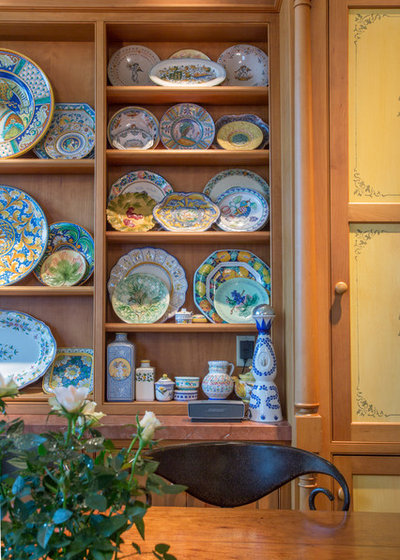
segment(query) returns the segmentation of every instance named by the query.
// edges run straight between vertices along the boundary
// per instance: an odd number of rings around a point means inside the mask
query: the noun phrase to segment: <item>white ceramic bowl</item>
[[[200,378],[198,377],[184,376],[175,376],[175,379],[176,389],[181,390],[191,390],[196,389],[199,387],[200,383]]]
[[[195,390],[175,390],[174,393],[174,400],[177,401],[188,401],[197,400],[198,396],[198,392],[196,388]]]

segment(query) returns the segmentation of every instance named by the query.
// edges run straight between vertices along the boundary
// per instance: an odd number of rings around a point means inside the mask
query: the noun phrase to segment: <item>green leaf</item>
[[[25,481],[23,477],[19,475],[15,480],[12,487],[12,492],[14,495],[18,495],[23,489],[25,485]]]
[[[67,521],[73,514],[73,512],[67,509],[60,508],[55,512],[52,519],[55,524],[61,524]]]
[[[13,457],[15,458],[5,460],[7,463],[15,467],[20,470],[26,470],[27,468],[27,464],[25,460],[17,457]]]
[[[118,515],[118,514],[110,518],[106,518],[102,523],[98,525],[98,529],[102,536],[106,537],[110,537],[113,533],[117,531],[127,524],[127,518],[124,514]]]
[[[158,553],[163,554],[167,552],[170,548],[170,545],[164,544],[165,543],[160,543],[155,546],[155,549]]]
[[[141,554],[141,549],[138,544],[137,544],[133,542],[132,541],[131,545],[136,551],[139,554]]]
[[[47,455],[48,454],[48,450],[47,449],[43,443],[41,443],[38,447],[38,452],[39,456],[43,457]]]
[[[142,518],[141,518],[134,521],[136,527],[139,533],[143,540],[145,539],[145,529],[144,522]]]
[[[168,553],[165,553],[163,558],[165,559],[163,560],[177,560],[175,556]]]
[[[178,494],[186,490],[188,487],[183,485],[175,484],[165,484],[162,488],[162,492],[166,494]]]
[[[85,502],[88,507],[94,510],[103,511],[107,510],[107,501],[106,497],[100,494],[91,494],[85,498]]]
[[[46,440],[45,438],[36,434],[27,433],[18,436],[14,441],[15,447],[19,450],[28,451],[38,447],[40,444],[45,442]]]
[[[126,512],[129,517],[129,518],[136,517],[143,517],[147,510],[146,504],[137,500],[132,505],[128,505],[126,508]]]
[[[104,439],[103,437],[94,437],[96,438],[91,438],[87,440],[85,444],[85,448],[87,452],[94,452],[102,450]]]
[[[49,540],[52,535],[54,531],[54,525],[50,525],[44,524],[39,530],[37,534],[37,541],[40,546],[44,549],[47,547]]]

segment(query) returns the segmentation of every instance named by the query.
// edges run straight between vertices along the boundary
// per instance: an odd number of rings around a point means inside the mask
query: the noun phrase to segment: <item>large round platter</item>
[[[106,211],[107,219],[111,226],[117,231],[132,232],[145,232],[150,230],[154,227],[155,223],[153,216],[153,209],[157,202],[145,192],[128,192],[119,195],[109,202]]]
[[[164,282],[169,291],[170,299],[168,308],[159,321],[163,322],[174,316],[177,311],[184,305],[188,284],[186,278],[185,271],[176,258],[164,250],[150,247],[134,249],[121,257],[111,271],[107,287],[111,298],[116,285],[124,278],[130,274],[135,273],[146,273],[157,277]]]
[[[87,348],[58,348],[56,354],[54,361],[50,368],[46,372],[42,381],[42,386],[45,393],[53,394],[55,388],[73,386],[77,388],[85,388],[92,392],[93,388],[93,349]]]
[[[151,171],[145,170],[141,170],[128,173],[119,178],[111,187],[108,197],[108,203],[120,194],[131,193],[144,192],[157,202],[160,202],[166,194],[173,192],[172,186],[160,175]]]
[[[204,59],[186,58],[170,59],[161,61],[152,68],[149,76],[152,81],[158,85],[170,87],[212,87],[220,84],[224,81],[226,74],[224,67],[217,63],[212,61],[205,61]]]
[[[160,124],[160,134],[163,145],[168,149],[205,149],[209,148],[213,141],[215,133],[215,128],[213,120],[210,114],[204,109],[198,105],[191,103],[181,103],[174,106],[167,110],[161,119]]]
[[[252,45],[243,44],[239,44],[228,48],[220,56],[217,62],[226,68],[226,79],[224,85],[233,86],[268,86],[268,57],[266,53],[260,49]]]
[[[155,148],[159,141],[159,123],[156,117],[149,111],[141,107],[129,106],[121,109],[112,116],[107,127],[107,134],[108,140],[113,147],[119,149],[136,149],[145,150]]]
[[[271,276],[269,266],[250,251],[237,249],[227,249],[213,252],[199,267],[194,274],[193,286],[194,292],[194,301],[199,310],[211,321],[217,323],[226,322],[218,314],[214,305],[215,293],[219,286],[228,280],[239,277],[254,280],[260,284],[270,295],[271,291]]]
[[[261,129],[263,136],[262,142],[260,144],[256,149],[264,149],[268,145],[269,141],[269,129],[268,124],[264,122],[261,118],[254,114],[243,114],[239,115],[225,115],[221,117],[216,121],[215,125],[216,135],[214,139],[213,146],[221,148],[217,141],[217,137],[220,129],[226,124],[237,121],[245,121],[253,124],[257,126]]]
[[[246,121],[233,121],[222,126],[216,136],[216,140],[220,147],[227,150],[253,150],[259,147],[263,140],[263,131],[256,125]]]
[[[45,133],[51,121],[54,108],[54,99],[52,89],[49,80],[42,70],[31,60],[24,55],[12,51],[0,49],[0,95],[1,105],[0,128],[0,158],[10,158],[23,154],[32,148],[41,138]]]
[[[203,192],[215,202],[225,191],[233,187],[243,187],[254,190],[261,194],[266,199],[269,204],[270,200],[270,188],[267,182],[259,175],[250,170],[242,169],[227,169],[217,174],[208,182],[203,190]]]
[[[44,212],[33,198],[19,189],[9,186],[0,185],[0,285],[11,285],[21,280],[33,270],[44,254],[48,238],[48,225]]]
[[[20,389],[42,377],[53,361],[56,353],[56,342],[48,326],[42,322],[27,314],[17,311],[0,310],[0,351],[1,371],[6,377],[12,376]]]
[[[197,232],[206,231],[218,220],[220,213],[218,206],[211,201],[205,194],[193,192],[194,193],[175,192],[166,195],[164,199],[154,207],[153,212],[154,219],[166,230],[176,232]]]
[[[205,53],[196,49],[192,49],[188,48],[189,49],[182,49],[177,51],[171,55],[170,54],[169,59],[173,59],[188,58],[192,59],[194,58],[196,59],[211,60]]]
[[[113,54],[108,65],[108,78],[113,86],[141,86],[154,85],[149,77],[149,73],[152,67],[160,61],[159,57],[150,49],[144,46],[138,45],[128,45],[120,49]]]
[[[262,228],[268,219],[269,215],[269,209],[268,204],[264,197],[256,191],[241,187],[233,187],[221,194],[216,203],[219,208],[221,213],[216,226],[225,231],[256,231]]]
[[[89,232],[81,226],[70,222],[58,222],[49,225],[49,235],[46,249],[42,257],[33,272],[36,277],[40,282],[44,283],[41,278],[41,273],[42,265],[49,255],[61,249],[72,249],[78,251],[86,260],[87,265],[85,274],[79,284],[85,283],[90,278],[93,273],[94,267],[94,242],[93,238]]]
[[[137,324],[142,323],[155,323],[164,315],[167,310],[169,305],[170,295],[167,286],[158,277],[143,273],[135,273],[129,275],[122,279],[116,286],[111,298],[113,309],[117,316],[125,322]]]
[[[217,313],[226,323],[250,323],[254,322],[252,315],[254,308],[260,304],[269,304],[270,299],[268,293],[265,288],[255,281],[247,278],[238,277],[229,280],[219,285],[215,292],[214,304]]]

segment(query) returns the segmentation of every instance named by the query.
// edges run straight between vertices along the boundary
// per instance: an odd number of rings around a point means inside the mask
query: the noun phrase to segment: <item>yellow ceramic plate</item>
[[[152,213],[156,201],[144,192],[128,192],[118,196],[109,202],[106,212],[108,221],[115,230],[127,232],[144,232],[152,229],[155,224]]]
[[[226,124],[219,129],[217,136],[217,142],[223,149],[232,150],[254,150],[260,145],[263,140],[263,131],[256,125],[246,121],[235,121]]]

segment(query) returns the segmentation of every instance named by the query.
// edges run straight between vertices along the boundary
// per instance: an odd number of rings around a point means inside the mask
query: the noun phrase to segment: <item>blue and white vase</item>
[[[115,340],[107,345],[107,401],[133,401],[135,396],[134,393],[134,386],[135,380],[134,376],[135,368],[135,349],[133,344],[129,342],[126,333],[116,333]]]
[[[277,371],[276,358],[270,335],[270,330],[272,322],[275,316],[273,308],[266,304],[261,304],[254,308],[253,313],[253,317],[256,323],[258,334],[253,357],[252,370],[255,379],[255,383],[251,393],[249,405],[249,419],[256,422],[263,422],[268,423],[282,421],[282,414],[279,396],[277,387],[274,381]]]

